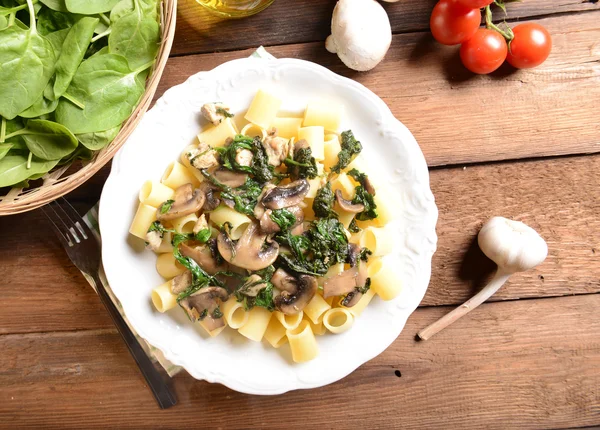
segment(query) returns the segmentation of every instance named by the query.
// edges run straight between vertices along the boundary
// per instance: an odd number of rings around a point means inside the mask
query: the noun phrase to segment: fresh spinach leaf
[[[120,0],[65,0],[66,7],[70,13],[74,13],[88,15],[92,15],[105,12],[109,12]]]
[[[6,16],[15,13],[28,7],[27,4],[23,4],[19,5],[10,7],[6,7],[0,6],[0,16]]]
[[[38,15],[38,20],[37,25],[39,33],[43,35],[46,35],[50,33],[65,29],[69,29],[83,16],[65,12],[61,12],[47,8],[43,8]]]
[[[0,30],[1,30],[5,29],[8,25],[8,21],[6,17],[0,15]]]
[[[51,44],[54,50],[57,59],[61,53],[63,44],[66,37],[69,32],[68,28],[63,29],[59,30],[46,34],[45,37]]]
[[[28,108],[19,114],[20,117],[25,118],[33,118],[42,116],[52,112],[55,110],[58,104],[58,100],[48,100],[43,93],[37,101]],[[50,81],[46,88],[50,87],[51,92],[51,83]]]
[[[127,60],[131,68],[136,69],[154,60],[158,51],[160,42],[160,27],[155,17],[150,15],[145,14],[141,4],[141,0],[134,0],[134,10],[120,18],[112,25],[112,29],[108,40],[110,53],[123,55]]]
[[[18,130],[13,133],[6,136],[7,139],[14,136],[22,136],[29,150],[37,157],[43,160],[58,160],[72,153],[78,147],[78,142],[74,135],[65,127],[57,123],[45,120],[30,120],[23,129]]]
[[[0,144],[0,159],[4,158],[9,152],[13,146],[13,144],[9,143],[4,143]]]
[[[55,66],[54,99],[59,99],[67,89],[77,69],[82,61],[93,36],[95,27],[99,21],[99,18],[84,17],[73,25],[65,39],[60,56],[57,61]]]
[[[69,12],[65,4],[65,0],[39,0],[40,2],[52,10],[65,13],[65,12]]]
[[[85,133],[76,135],[77,138],[82,145],[91,150],[98,150],[102,149],[112,142],[117,135],[121,128],[120,124],[119,126],[105,131],[99,132]]]
[[[41,160],[35,157],[31,159],[29,168],[27,167],[28,163],[28,156],[24,155],[16,154],[14,155],[8,155],[1,159],[0,160],[0,187],[11,186],[27,179],[35,175],[45,173],[52,169],[57,164],[58,160],[49,161]]]
[[[126,15],[134,10],[134,0],[122,0],[110,11],[110,21],[113,23],[122,17]],[[157,0],[141,0],[137,3],[142,9],[144,14],[152,17],[157,20],[158,16],[158,4]]]
[[[0,95],[0,115],[8,119],[12,119],[38,100],[53,73],[55,58],[54,49],[48,40],[38,34],[34,14],[31,14],[30,29],[24,30],[14,25],[0,32]]]
[[[89,133],[108,130],[118,126],[130,115],[145,90],[144,85],[134,78],[143,70],[132,71],[129,67],[125,58],[119,55],[111,54],[92,56],[82,63],[74,76],[67,94],[80,101],[86,107],[82,110],[67,100],[61,99],[55,112],[57,121],[64,125],[76,134]]]

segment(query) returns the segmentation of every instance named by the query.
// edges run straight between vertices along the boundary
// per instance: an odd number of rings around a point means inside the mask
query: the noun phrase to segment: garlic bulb
[[[326,41],[326,49],[332,53],[336,53],[344,64],[350,68],[359,71],[366,71],[372,69],[383,59],[389,48],[392,38],[390,22],[386,12],[376,0],[339,0],[334,9],[331,24],[331,34]]]
[[[521,222],[509,220],[502,217],[493,217],[483,225],[478,236],[478,244],[485,255],[497,264],[498,268],[492,280],[480,291],[466,302],[424,329],[417,334],[420,339],[426,340],[475,308],[488,299],[504,284],[511,274],[531,269],[544,261],[548,252],[547,244],[536,231]]]
[[[492,217],[482,228],[478,236],[478,243],[480,248],[486,256],[496,263],[503,272],[510,274],[531,269],[545,260],[548,252],[548,248],[546,243],[535,230],[521,222],[511,220],[501,217]]]

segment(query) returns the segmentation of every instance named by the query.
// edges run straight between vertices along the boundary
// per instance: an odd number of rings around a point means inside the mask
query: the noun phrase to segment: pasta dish
[[[206,103],[200,113],[210,124],[201,131],[196,142],[183,150],[180,159],[169,164],[161,179],[145,181],[139,194],[139,205],[129,232],[147,243],[146,247],[157,254],[156,269],[166,281],[152,290],[152,302],[160,313],[179,307],[192,322],[197,322],[211,336],[216,336],[227,327],[256,342],[264,340],[274,348],[289,344],[294,362],[310,361],[318,355],[316,336],[346,332],[374,297],[390,301],[401,292],[401,283],[383,257],[392,251],[393,239],[385,227],[393,218],[393,209],[386,189],[369,178],[368,169],[359,155],[364,147],[351,130],[339,132],[344,107],[330,102],[310,101],[301,117],[285,116],[280,109],[282,101],[270,92],[259,90],[244,115],[233,115],[225,103]]]

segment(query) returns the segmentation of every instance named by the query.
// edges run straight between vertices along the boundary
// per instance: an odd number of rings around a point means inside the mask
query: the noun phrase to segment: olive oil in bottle
[[[212,12],[220,16],[230,18],[239,18],[249,16],[259,12],[268,7],[274,0],[195,0]]]

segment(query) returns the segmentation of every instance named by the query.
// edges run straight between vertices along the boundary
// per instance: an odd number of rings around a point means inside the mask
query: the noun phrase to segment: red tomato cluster
[[[533,23],[519,24],[506,34],[489,21],[488,28],[479,28],[481,20],[480,8],[488,8],[494,0],[439,0],[432,12],[430,22],[431,31],[435,39],[439,42],[446,45],[454,45],[461,44],[460,57],[465,67],[476,74],[488,74],[499,68],[506,59],[514,68],[531,68],[542,64],[550,54],[552,42],[550,34],[543,26]]]

